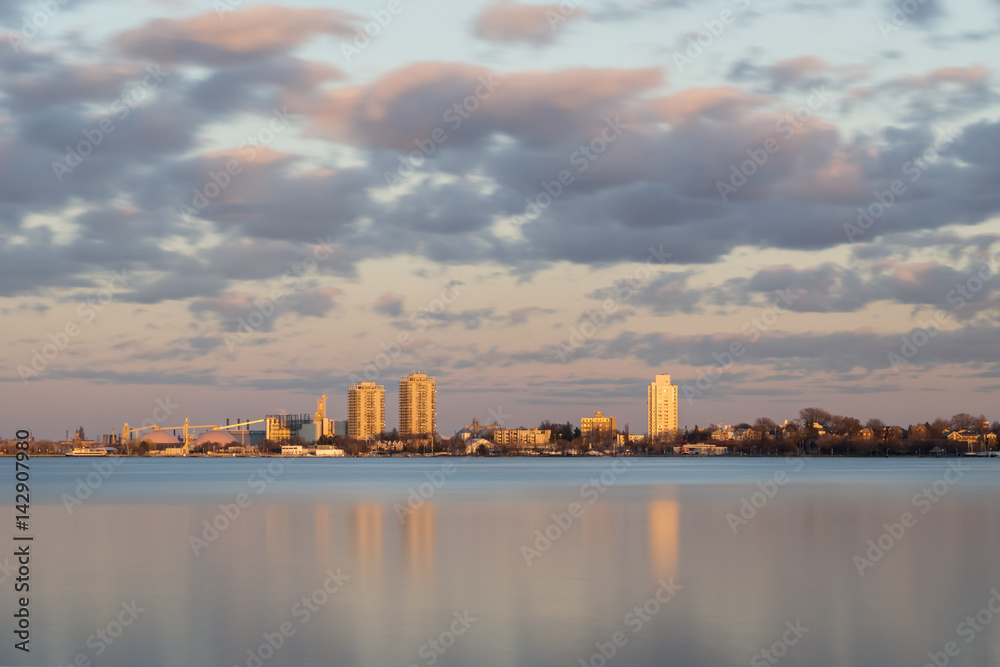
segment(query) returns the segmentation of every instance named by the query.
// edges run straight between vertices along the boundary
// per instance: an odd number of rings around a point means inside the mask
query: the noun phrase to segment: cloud
[[[402,296],[390,292],[386,292],[379,296],[373,308],[377,313],[390,317],[398,318],[403,312],[403,306],[404,300]]]
[[[269,292],[258,294],[243,292],[229,292],[215,298],[201,298],[192,300],[189,305],[189,310],[197,316],[208,314],[214,315],[219,321],[222,330],[232,332],[245,321],[252,312],[258,312],[263,315],[262,324],[252,326],[257,331],[272,331],[276,320],[287,315],[296,314],[302,317],[325,317],[336,305],[335,299],[344,292],[336,287],[290,292],[285,291],[277,301],[272,300]]]
[[[535,306],[516,308],[510,311],[507,316],[509,325],[518,325],[526,323],[533,317],[537,315],[550,314],[557,312],[553,309],[545,308]]]
[[[649,107],[660,113],[665,120],[674,125],[683,125],[702,118],[706,118],[721,121],[733,121],[744,115],[750,110],[770,102],[766,96],[748,94],[735,87],[717,87],[715,88],[695,88],[686,90],[649,102]]]
[[[903,356],[904,337],[912,341],[913,335],[922,329],[905,330],[898,333],[878,333],[867,329],[824,332],[795,333],[777,330],[757,331],[759,339],[737,334],[679,335],[625,331],[610,339],[590,339],[573,350],[572,360],[614,360],[637,359],[652,368],[671,363],[702,368],[713,367],[717,370],[733,344],[739,343],[745,352],[727,370],[743,366],[764,368],[784,372],[820,372],[841,375],[862,372],[864,377],[879,372],[926,370],[953,364],[979,368],[983,359],[1000,358],[1000,328],[992,325],[937,332],[911,355]],[[510,354],[509,360],[514,363],[530,363],[565,364],[557,350],[553,347],[530,352]],[[902,361],[894,368],[890,353],[894,353]]]
[[[538,46],[548,45],[554,42],[557,29],[565,22],[583,17],[586,13],[570,5],[549,4],[537,5],[525,5],[512,0],[498,0],[492,4],[485,6],[476,20],[474,30],[477,36],[488,41],[498,43],[513,43],[522,42]],[[566,12],[566,7],[572,8],[572,12]]]
[[[312,120],[318,133],[344,143],[376,149],[393,149],[412,153],[419,142],[430,143],[435,129],[447,136],[435,148],[443,151],[482,143],[485,139],[501,134],[543,148],[569,139],[578,140],[601,128],[607,118],[623,113],[638,96],[663,84],[662,72],[656,68],[614,69],[575,68],[551,72],[532,71],[503,73],[468,64],[428,62],[408,65],[388,73],[370,85],[339,88],[329,92],[324,101],[302,112]]]
[[[190,62],[213,66],[230,65],[242,61],[286,53],[319,34],[334,34],[346,37],[354,33],[352,23],[357,17],[348,13],[332,9],[291,8],[274,5],[257,5],[221,14],[214,11],[184,19],[156,19],[143,26],[121,33],[115,41],[126,54],[163,63]]]

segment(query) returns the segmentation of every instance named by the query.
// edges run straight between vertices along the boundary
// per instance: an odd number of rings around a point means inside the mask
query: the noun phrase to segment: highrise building
[[[648,413],[648,436],[652,439],[671,436],[678,432],[678,387],[671,383],[671,376],[667,374],[657,374],[653,383],[649,384],[647,405]]]
[[[436,381],[434,377],[430,377],[423,373],[414,373],[400,379],[400,421],[399,432],[401,437],[433,437],[436,431]]]
[[[371,439],[385,430],[385,390],[383,385],[378,385],[373,382],[362,382],[355,385],[350,385],[348,395],[348,436],[357,439]]]

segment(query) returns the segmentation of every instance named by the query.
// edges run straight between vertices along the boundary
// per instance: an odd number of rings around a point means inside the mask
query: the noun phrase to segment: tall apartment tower
[[[671,376],[667,374],[657,374],[653,383],[649,384],[647,407],[648,412],[647,431],[649,438],[653,439],[673,435],[678,431],[678,387],[671,383]]]
[[[362,382],[355,385],[350,385],[348,392],[348,436],[357,439],[371,439],[385,430],[385,387],[371,382]]]
[[[430,377],[423,373],[413,373],[400,379],[400,418],[399,432],[401,436],[432,437],[436,431],[436,381],[434,377]]]

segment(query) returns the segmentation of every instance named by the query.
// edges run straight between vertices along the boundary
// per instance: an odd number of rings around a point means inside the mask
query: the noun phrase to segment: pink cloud
[[[317,132],[343,142],[380,148],[413,149],[415,140],[426,139],[438,127],[450,136],[460,125],[466,141],[498,131],[536,141],[549,141],[561,135],[583,136],[590,126],[603,124],[605,118],[626,112],[637,96],[662,84],[663,78],[660,68],[614,69],[577,68],[550,72],[528,71],[509,73],[496,73],[482,67],[453,63],[427,62],[410,65],[390,72],[370,85],[347,87],[329,91],[323,101],[301,111],[312,117]]]
[[[702,117],[708,117],[721,120],[731,119],[752,108],[767,103],[769,99],[765,96],[749,94],[733,87],[714,87],[689,89],[666,97],[651,101],[649,106],[666,121],[675,125],[680,125]]]
[[[475,34],[486,41],[502,43],[525,42],[539,46],[553,43],[557,28],[567,21],[582,17],[585,12],[578,10],[566,13],[559,4],[525,5],[509,0],[499,0],[493,4],[485,7],[475,23]]]
[[[164,62],[191,60],[214,65],[232,62],[236,60],[287,52],[319,34],[335,34],[346,36],[353,34],[352,22],[357,17],[338,10],[283,7],[274,5],[257,5],[245,9],[219,14],[214,11],[184,19],[158,19],[119,35],[117,43],[126,52]]]

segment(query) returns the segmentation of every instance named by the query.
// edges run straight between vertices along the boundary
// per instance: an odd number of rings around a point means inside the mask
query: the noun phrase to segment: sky
[[[0,0],[0,437],[26,427],[39,438],[58,438],[82,425],[89,437],[153,420],[166,427],[312,411],[325,392],[330,418],[346,419],[347,386],[368,379],[385,385],[387,429],[398,423],[398,378],[416,370],[438,378],[438,432],[447,437],[475,418],[512,427],[578,420],[599,410],[635,433],[645,432],[646,386],[664,372],[679,386],[681,426],[792,418],[805,406],[905,425],[965,411],[998,419],[994,398],[1000,387],[1000,109],[995,68],[1000,2],[685,0],[518,2],[371,0],[338,3],[158,0]]]

